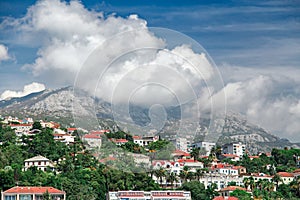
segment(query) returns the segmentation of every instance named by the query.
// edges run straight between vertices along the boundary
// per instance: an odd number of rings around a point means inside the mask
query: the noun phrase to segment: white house
[[[66,194],[65,192],[52,187],[40,187],[32,186],[28,187],[16,186],[14,187],[9,189],[3,192],[1,192],[1,199],[4,200],[39,200],[43,199],[43,196],[47,191],[51,197],[51,199],[56,200],[65,200],[66,198]]]
[[[204,184],[206,188],[212,184],[213,183],[215,183],[217,187],[217,190],[221,190],[223,188],[227,187],[229,182],[236,182],[236,185],[239,186],[243,186],[243,178],[239,176],[235,176],[223,174],[219,174],[207,173],[202,177],[201,177],[199,181]]]
[[[142,146],[146,146],[153,142],[154,142],[159,140],[159,136],[139,136],[135,135],[134,137],[133,135],[133,141],[134,143],[139,145]]]
[[[11,130],[12,128],[15,132],[17,136],[21,136],[25,134],[28,134],[29,132],[32,128],[32,124],[10,124]]]
[[[239,142],[240,143],[232,143],[226,144],[222,146],[223,154],[233,154],[238,156],[241,157],[245,154],[245,150],[246,146],[243,144]]]
[[[95,148],[100,148],[102,143],[101,137],[99,135],[93,134],[87,134],[83,136],[82,139],[83,141],[88,142],[86,143],[90,146],[88,147]]]
[[[216,143],[210,142],[201,141],[194,143],[191,145],[193,149],[194,148],[202,148],[206,150],[206,154],[208,157],[210,153],[212,148],[216,146]]]
[[[24,161],[24,165],[23,170],[24,171],[28,170],[30,167],[37,167],[38,170],[46,171],[48,167],[49,168],[53,171],[54,170],[54,166],[52,162],[47,158],[39,155],[34,157],[33,157]]]
[[[68,145],[68,144],[73,143],[74,143],[75,138],[76,137],[69,134],[64,134],[54,133],[53,136],[54,136],[54,140],[62,142]]]

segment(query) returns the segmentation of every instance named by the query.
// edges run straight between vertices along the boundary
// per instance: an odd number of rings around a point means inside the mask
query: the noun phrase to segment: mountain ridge
[[[110,126],[114,125],[112,111],[110,103],[95,98],[85,93],[79,98],[74,92],[73,87],[69,86],[58,89],[46,90],[39,92],[30,94],[24,97],[17,98],[13,98],[9,100],[4,100],[0,101],[0,111],[2,115],[14,115],[20,117],[28,116],[40,119],[45,119],[45,118],[59,121],[65,125],[69,125],[74,122],[73,114],[74,104],[76,109],[86,117],[91,111],[87,110],[92,108],[102,126]],[[246,144],[248,149],[252,153],[271,151],[272,148],[295,147],[296,149],[300,145],[291,143],[289,140],[275,136],[264,129],[247,121],[242,115],[231,112],[228,112],[224,120],[224,125],[218,141],[217,143],[221,145],[225,143],[234,142],[241,142]],[[167,110],[168,117],[165,125],[159,133],[165,136],[172,136],[178,129],[180,118],[180,108],[173,107],[168,109]],[[148,113],[149,110],[137,106],[133,106],[130,115],[136,122],[142,125],[146,125],[151,122]],[[194,140],[200,140],[206,137],[209,124],[209,119],[203,118],[199,123],[198,132]]]

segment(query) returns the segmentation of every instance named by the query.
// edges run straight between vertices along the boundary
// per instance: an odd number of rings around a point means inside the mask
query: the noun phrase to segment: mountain
[[[24,97],[0,101],[0,115],[12,115],[20,117],[29,116],[35,118],[59,121],[64,125],[68,125],[76,121],[80,124],[87,125],[90,127],[98,128],[99,122],[101,126],[108,127],[117,127],[113,119],[121,119],[116,122],[124,122],[121,127],[125,127],[129,124],[122,118],[128,118],[128,116],[122,114],[122,108],[118,109],[117,113],[113,113],[110,103],[95,98],[83,91],[79,91],[80,95],[78,95],[78,91],[74,92],[73,87],[66,87],[54,90],[45,90],[41,92],[31,94]],[[220,124],[220,135],[218,141],[220,145],[231,142],[241,142],[247,145],[247,149],[252,153],[256,153],[262,151],[271,151],[272,148],[295,147],[300,147],[286,139],[281,139],[273,135],[262,128],[250,123],[242,116],[235,113],[229,112]],[[164,125],[162,129],[159,133],[164,138],[170,138],[175,137],[178,130],[198,130],[194,133],[185,132],[179,137],[189,137],[195,140],[200,140],[206,137],[210,121],[209,118],[201,118],[200,122],[190,128],[196,124],[186,123],[183,128],[180,118],[180,107],[171,107],[166,109],[167,117]],[[148,115],[149,109],[144,108],[134,105],[130,105],[129,114],[133,121],[141,127],[138,131],[142,131],[143,127],[151,129],[150,122],[156,117],[158,122],[162,121],[158,115],[150,119]],[[92,123],[97,119],[97,123]]]

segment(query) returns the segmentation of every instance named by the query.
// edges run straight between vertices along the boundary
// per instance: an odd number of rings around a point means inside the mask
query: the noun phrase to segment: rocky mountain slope
[[[47,90],[29,95],[21,98],[14,98],[7,100],[0,101],[0,115],[30,116],[41,119],[56,120],[66,125],[74,122],[74,109],[76,109],[76,113],[81,113],[83,121],[88,121],[90,113],[93,113],[98,119],[103,126],[114,126],[113,117],[110,104],[94,98],[87,94],[81,95],[78,97],[74,92],[72,87],[67,87],[55,90]],[[229,112],[223,121],[224,125],[220,136],[218,142],[220,144],[228,143],[232,141],[245,143],[250,152],[255,153],[262,151],[269,151],[275,147],[279,148],[288,147],[298,147],[298,145],[292,143],[286,139],[281,139],[271,134],[262,128],[248,122],[243,116]],[[167,109],[167,120],[163,129],[159,133],[165,136],[171,137],[178,129],[180,122],[180,108],[175,107]],[[137,106],[131,105],[129,110],[134,122],[142,126],[149,124],[151,120],[148,115],[148,109],[142,108]],[[191,133],[190,136],[196,140],[203,138],[207,131],[209,124],[209,119],[202,118],[196,128],[198,134]],[[187,130],[191,127],[184,127],[182,128]],[[187,132],[184,134],[190,134]]]

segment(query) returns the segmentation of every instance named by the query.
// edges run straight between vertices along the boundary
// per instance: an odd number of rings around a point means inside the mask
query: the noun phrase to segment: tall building
[[[222,148],[223,154],[233,154],[238,156],[241,157],[245,154],[245,151],[246,145],[243,144],[239,142],[237,143],[231,143],[223,145]]]
[[[188,151],[188,143],[187,139],[188,138],[180,137],[172,140],[171,141],[177,150],[178,149],[182,151],[186,151],[184,152]]]
[[[196,142],[191,145],[193,149],[194,148],[203,148],[206,152],[207,157],[210,153],[212,148],[216,146],[216,143],[211,142],[199,141],[200,142]]]

